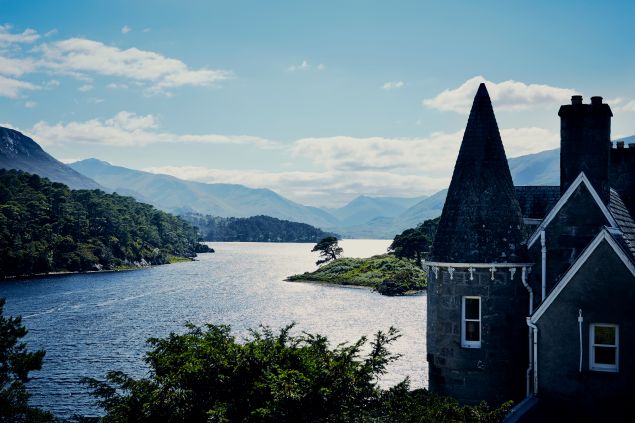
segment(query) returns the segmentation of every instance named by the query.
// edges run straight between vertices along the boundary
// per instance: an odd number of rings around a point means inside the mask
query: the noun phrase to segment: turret
[[[571,98],[571,105],[562,105],[558,113],[561,119],[560,181],[561,193],[562,195],[581,172],[585,174],[596,190],[605,204],[609,201],[609,157],[611,145],[610,133],[612,112],[608,104],[604,104],[601,97],[591,97],[591,104],[583,104],[582,96],[576,95]]]
[[[522,283],[530,267],[522,262],[524,258],[522,218],[501,138],[490,99],[485,85],[481,84],[475,96],[431,253],[431,261],[428,262],[427,345],[429,368],[429,388],[433,392],[452,396],[465,403],[477,403],[483,400],[496,404],[508,400],[520,400],[524,394],[524,380],[527,358],[525,317],[527,310],[527,293]]]

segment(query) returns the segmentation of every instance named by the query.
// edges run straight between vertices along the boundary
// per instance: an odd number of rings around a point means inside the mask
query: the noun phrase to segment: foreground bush
[[[440,422],[459,421],[492,422],[499,421],[509,406],[493,410],[484,405],[477,407],[462,407],[452,400],[431,395],[425,390],[409,391],[407,380],[388,390],[379,388],[378,378],[386,372],[386,366],[399,357],[388,351],[387,346],[400,336],[395,329],[377,333],[370,343],[370,348],[364,348],[367,339],[331,348],[326,338],[319,335],[304,334],[297,336],[291,334],[292,324],[276,333],[265,327],[252,333],[243,344],[236,342],[227,326],[208,325],[203,328],[189,324],[186,334],[172,334],[164,339],[149,339],[152,350],[145,356],[151,370],[148,378],[136,380],[120,372],[110,372],[105,382],[86,379],[106,414],[101,420],[105,422],[135,421],[140,422],[339,422]],[[368,353],[362,355],[362,349],[368,349]]]

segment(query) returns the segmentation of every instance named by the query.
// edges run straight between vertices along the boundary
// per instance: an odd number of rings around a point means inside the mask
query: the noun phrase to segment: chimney
[[[562,195],[582,171],[606,204],[609,199],[609,157],[612,145],[610,135],[610,130],[612,113],[610,107],[602,102],[602,97],[597,96],[591,97],[591,104],[583,104],[581,95],[572,96],[571,105],[562,105],[558,113],[561,119],[560,185]]]

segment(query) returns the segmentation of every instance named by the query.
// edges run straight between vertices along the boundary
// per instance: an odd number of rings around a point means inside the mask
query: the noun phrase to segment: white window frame
[[[613,372],[619,372],[619,325],[615,324],[601,323],[594,323],[589,326],[589,368],[594,371]],[[594,329],[597,327],[610,327],[615,329],[615,345],[603,344],[595,344],[595,333]],[[615,364],[611,364],[595,363],[595,346],[604,347],[615,347],[615,357],[616,361]]]
[[[461,327],[461,346],[464,348],[481,348],[482,332],[481,318],[482,314],[482,301],[480,296],[463,296],[462,299]],[[473,299],[478,300],[479,310],[478,316],[478,320],[474,319],[466,319],[466,300]],[[479,341],[471,341],[466,339],[466,321],[478,322],[479,330]]]

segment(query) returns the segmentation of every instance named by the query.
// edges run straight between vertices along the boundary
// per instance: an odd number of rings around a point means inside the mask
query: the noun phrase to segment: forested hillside
[[[230,242],[234,241],[251,242],[316,242],[325,237],[335,235],[306,224],[288,221],[266,216],[255,216],[247,218],[225,218],[192,213],[181,216],[193,225],[198,227],[203,241],[223,241]]]
[[[82,271],[108,269],[143,264],[164,264],[174,257],[194,257],[199,246],[196,229],[181,219],[130,198],[114,194],[106,194],[98,190],[71,190],[65,185],[19,171],[0,169],[0,277],[52,272],[57,271]]]

